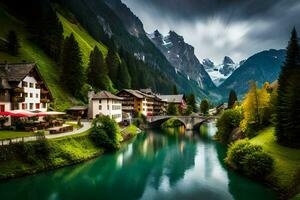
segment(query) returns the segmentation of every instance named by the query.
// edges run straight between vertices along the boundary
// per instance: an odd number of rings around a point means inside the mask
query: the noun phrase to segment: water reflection
[[[215,132],[215,128],[214,124],[210,124],[201,128],[201,133],[185,132],[184,129],[170,130],[149,130],[145,133],[140,135],[117,153],[103,156],[99,159],[82,164],[38,175],[0,183],[0,189],[1,199],[97,199],[160,199],[181,199],[185,200],[190,199],[249,199],[249,197],[257,199],[270,199],[274,198],[273,194],[264,187],[237,175],[232,172],[227,170],[223,163],[226,147],[215,142],[211,139]]]

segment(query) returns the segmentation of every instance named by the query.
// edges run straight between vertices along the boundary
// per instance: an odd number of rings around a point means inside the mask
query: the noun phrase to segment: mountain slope
[[[8,30],[14,30],[16,31],[21,43],[20,54],[19,56],[15,57],[0,51],[0,62],[8,61],[9,62],[23,62],[24,60],[27,62],[36,62],[42,75],[46,81],[54,97],[54,102],[52,106],[56,109],[63,110],[71,106],[76,104],[80,104],[81,102],[74,98],[63,86],[60,82],[60,75],[61,77],[60,69],[57,64],[51,59],[35,44],[27,39],[29,34],[25,28],[25,24],[12,15],[0,4],[0,25],[7,28],[0,30],[0,38],[4,38]],[[98,42],[94,39],[84,30],[80,24],[73,19],[69,19],[65,18],[62,14],[58,14],[59,18],[62,23],[64,30],[64,36],[70,35],[72,32],[78,42],[82,52],[83,58],[83,65],[86,67],[88,64],[88,58],[89,54],[93,47],[97,45],[105,55],[107,53],[107,49],[102,43]]]
[[[240,65],[233,62],[233,61],[230,57],[226,56],[225,56],[223,60],[223,63],[219,65],[215,65],[213,62],[208,59],[204,59],[202,62],[202,64],[214,83],[217,86],[221,85]]]
[[[263,51],[254,55],[249,58],[235,71],[234,70],[233,74],[219,87],[221,92],[222,91],[224,95],[228,94],[229,90],[234,89],[238,94],[240,96],[246,93],[248,89],[248,84],[250,80],[255,80],[260,88],[264,82],[272,82],[278,79],[282,64],[285,60],[286,50],[273,50]]]
[[[212,81],[208,74],[205,70],[203,66],[199,61],[195,55],[194,51],[194,47],[184,42],[184,38],[173,31],[170,31],[168,35],[164,37],[157,29],[155,32],[149,35],[149,37],[154,43],[162,52],[169,61],[175,68],[176,70],[181,72],[187,77],[197,82],[200,88],[206,90],[215,89],[215,86]]]
[[[176,73],[174,68],[165,57],[161,51],[157,48],[147,36],[143,28],[142,22],[119,0],[108,0],[104,2],[96,0],[61,0],[63,5],[69,9],[77,18],[84,27],[97,39],[112,37],[118,46],[130,52],[140,59],[147,63],[166,77],[172,84],[176,85],[180,92],[190,93],[192,92],[201,97],[208,96],[210,92],[200,89],[196,81],[190,80],[181,73]]]
[[[22,61],[31,62],[36,62],[42,75],[46,81],[55,99],[54,107],[59,110],[63,110],[73,104],[78,103],[76,99],[75,99],[64,89],[60,83],[59,78],[60,74],[57,69],[58,69],[57,64],[52,60],[38,47],[33,43],[26,38],[28,38],[28,34],[24,27],[24,23],[11,15],[5,10],[0,6],[0,22],[1,26],[6,27],[6,29],[0,29],[0,37],[5,37],[7,30],[15,30],[19,37],[21,44],[20,54],[17,57],[11,56],[3,52],[0,52],[0,63],[5,61],[10,62],[24,62]]]

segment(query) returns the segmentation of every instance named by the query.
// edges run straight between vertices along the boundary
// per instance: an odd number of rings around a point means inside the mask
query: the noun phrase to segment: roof
[[[0,64],[0,77],[1,79],[5,79],[10,82],[19,82],[23,80],[36,65],[35,63],[20,63],[16,64]]]
[[[141,99],[144,98],[144,95],[140,92],[136,90],[128,89],[124,89],[117,94],[120,94],[121,92],[125,92],[124,91],[136,97]]]
[[[0,79],[0,89],[11,89],[12,88],[8,82],[7,79]]]
[[[158,97],[164,101],[168,102],[169,103],[181,103],[183,100],[183,96],[185,95],[181,94],[179,95],[158,95]]]
[[[39,71],[36,63],[13,63],[9,64],[5,63],[0,63],[0,89],[11,89],[16,87],[19,82],[23,81],[26,76],[34,69],[36,73],[39,78],[43,83],[44,87],[49,91],[49,95],[52,100],[53,98],[52,93],[47,85]]]
[[[107,91],[101,91],[101,92],[94,94],[93,93],[92,100],[108,99],[120,100],[124,99],[122,98],[117,96],[112,94],[113,93],[111,93]]]

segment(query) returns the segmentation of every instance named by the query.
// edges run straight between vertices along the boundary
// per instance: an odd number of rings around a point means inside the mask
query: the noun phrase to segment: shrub
[[[243,172],[247,175],[257,179],[263,178],[270,173],[273,169],[273,162],[274,164],[273,158],[264,152],[263,151],[261,146],[251,144],[248,139],[243,139],[245,140],[240,140],[232,144],[229,148],[225,159],[225,163],[229,165],[231,167],[235,169]]]
[[[98,116],[93,122],[91,134],[91,138],[95,143],[98,146],[104,147],[109,150],[115,150],[119,148],[120,146],[120,140],[122,139],[118,124],[117,124],[115,120],[112,119],[108,116]]]
[[[225,161],[228,165],[238,170],[241,170],[243,167],[243,160],[245,156],[251,153],[256,152],[261,152],[263,148],[257,145],[251,145],[247,138],[243,140],[241,140],[237,141],[229,146],[229,147]]]
[[[217,122],[217,126],[218,130],[217,132],[217,136],[220,140],[220,141],[224,143],[228,143],[232,132],[235,128],[239,127],[239,125],[242,119],[243,119],[243,115],[241,109],[239,108],[234,108],[236,109],[231,109],[224,111],[222,115],[218,121]]]
[[[243,171],[249,176],[259,179],[264,178],[264,177],[272,172],[274,163],[273,159],[269,155],[264,152],[262,152],[258,151],[260,152],[255,152],[248,154],[244,157],[243,164]]]

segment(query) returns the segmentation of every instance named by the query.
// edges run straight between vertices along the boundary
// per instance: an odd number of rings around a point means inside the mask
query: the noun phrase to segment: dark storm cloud
[[[146,9],[149,6],[166,14],[190,20],[205,17],[210,17],[215,15],[219,16],[223,16],[232,17],[233,20],[248,19],[254,17],[269,17],[274,14],[276,15],[285,11],[289,8],[295,6],[293,5],[299,4],[299,0],[134,0],[143,6],[144,4]],[[129,1],[135,1],[133,0],[126,0]]]
[[[181,35],[183,35],[186,41],[194,46],[196,54],[200,59],[208,57],[213,59],[217,62],[221,61],[224,55],[232,56],[236,61],[246,58],[259,51],[272,48],[280,49],[286,47],[290,32],[293,26],[300,30],[300,0],[121,0],[141,19],[144,24],[146,31],[151,32],[157,28],[165,34],[170,30],[174,30]]]

